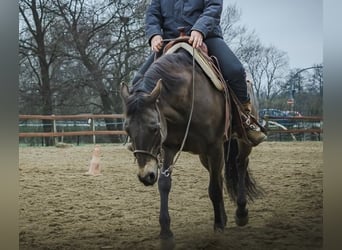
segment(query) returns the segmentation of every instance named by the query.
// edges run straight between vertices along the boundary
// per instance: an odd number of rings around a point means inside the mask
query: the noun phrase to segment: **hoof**
[[[239,225],[237,226],[242,227],[248,224],[249,217],[248,216],[248,211],[247,209],[242,213],[238,213],[238,211],[236,211],[235,216],[235,221],[236,225]]]
[[[220,225],[216,225],[215,223],[214,228],[214,232],[217,233],[223,233],[224,231],[224,226]]]
[[[175,243],[173,237],[166,239],[160,239],[160,249],[165,250],[172,250],[174,249],[176,244]]]
[[[172,231],[168,231],[166,232],[161,232],[159,236],[160,239],[163,240],[168,240],[173,239],[173,235]]]
[[[246,226],[244,225],[248,224],[249,219],[248,216],[241,218],[240,218],[236,216],[235,217],[235,221],[236,225],[241,226]]]

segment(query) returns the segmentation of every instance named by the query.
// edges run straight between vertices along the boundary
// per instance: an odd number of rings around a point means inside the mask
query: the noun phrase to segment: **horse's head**
[[[160,94],[161,88],[161,80],[159,80],[156,86],[151,93],[137,92],[129,93],[128,85],[122,84],[121,87],[121,96],[124,102],[125,110],[125,130],[130,138],[132,143],[132,147],[133,153],[137,160],[138,166],[138,177],[141,182],[146,185],[152,185],[158,180],[158,167],[159,163],[158,158],[161,148],[162,138],[165,134],[161,124],[162,118],[157,105],[157,100]]]

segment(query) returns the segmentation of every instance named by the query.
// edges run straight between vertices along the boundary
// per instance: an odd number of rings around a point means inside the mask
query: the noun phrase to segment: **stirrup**
[[[256,146],[262,142],[267,139],[267,138],[266,134],[263,133],[259,127],[254,124],[251,124],[246,130],[247,138],[252,146]]]
[[[245,129],[247,137],[247,138],[252,146],[256,146],[262,142],[267,139],[267,137],[265,133],[263,133],[262,129],[259,127],[257,123],[253,122],[250,115],[248,114],[244,114],[242,115],[243,119],[243,125]]]

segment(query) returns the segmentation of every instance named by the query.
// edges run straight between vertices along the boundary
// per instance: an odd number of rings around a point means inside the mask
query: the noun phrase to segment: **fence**
[[[282,117],[274,116],[269,116],[265,115],[263,124],[266,128],[268,132],[268,139],[271,140],[322,140],[323,128],[323,120],[321,116],[296,116],[290,117],[286,116]]]
[[[19,138],[28,138],[37,137],[35,138],[51,137],[55,138],[56,143],[59,137],[63,141],[64,136],[77,136],[77,142],[79,142],[79,136],[92,136],[92,142],[96,144],[96,136],[104,135],[108,136],[110,135],[125,136],[126,132],[122,128],[124,116],[123,114],[101,114],[97,115],[93,114],[81,114],[79,115],[19,115],[20,126],[23,127],[28,126],[27,121],[36,121],[37,127],[42,128],[41,123],[37,123],[37,121],[48,120],[52,120],[52,127],[51,132],[33,131],[28,132],[19,131]],[[267,128],[269,140],[321,140],[323,131],[323,122],[322,117],[316,116],[281,117],[265,116],[262,124]],[[102,119],[112,119],[117,121],[115,130],[99,130],[98,128],[106,127],[106,122]],[[74,131],[65,131],[68,125],[73,127]],[[80,129],[82,126],[84,129]]]
[[[125,131],[122,130],[122,124],[124,118],[123,114],[101,114],[97,115],[93,114],[81,114],[79,115],[19,115],[19,126],[26,128],[30,125],[22,121],[36,121],[36,123],[32,122],[29,124],[33,127],[36,127],[35,131],[31,131],[29,132],[25,131],[25,132],[19,130],[19,138],[30,138],[34,137],[38,138],[49,137],[54,137],[56,143],[59,137],[63,142],[65,136],[77,136],[77,145],[79,142],[79,136],[92,136],[93,143],[96,143],[96,136],[103,135],[126,135]],[[41,131],[43,127],[42,123],[37,123],[37,121],[41,121],[43,120],[48,120],[52,121],[52,125],[51,132],[45,132]],[[107,128],[104,130],[100,130],[97,128],[102,128],[108,126],[108,121],[100,121],[104,119],[109,119],[118,120],[118,122],[114,123],[116,130],[108,130]],[[71,128],[72,126],[74,131],[64,131]],[[118,129],[119,126],[121,129]]]

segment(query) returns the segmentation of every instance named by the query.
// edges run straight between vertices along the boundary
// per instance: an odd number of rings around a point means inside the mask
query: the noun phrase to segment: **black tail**
[[[225,142],[224,148],[225,154],[225,173],[224,173],[227,190],[230,197],[233,201],[237,201],[238,189],[238,166],[236,158],[238,154],[239,150],[238,144],[236,139],[232,139],[229,141]],[[263,189],[257,186],[256,182],[252,176],[249,171],[248,164],[249,158],[248,160],[248,154],[246,157],[245,166],[240,166],[240,168],[246,168],[245,179],[245,188],[247,199],[250,201],[254,201],[254,199],[262,197],[264,193]]]

